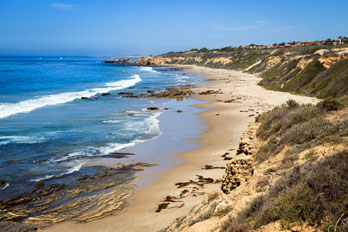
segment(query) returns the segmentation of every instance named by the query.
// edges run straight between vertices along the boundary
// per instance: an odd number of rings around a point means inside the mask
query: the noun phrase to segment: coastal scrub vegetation
[[[225,231],[248,231],[252,229],[256,229],[266,224],[280,220],[284,228],[288,227],[293,223],[306,223],[319,228],[324,231],[334,231],[341,232],[348,231],[348,190],[347,186],[348,180],[348,151],[344,151],[327,157],[324,159],[315,163],[308,161],[301,167],[297,166],[283,176],[268,193],[257,198],[245,209],[235,218],[231,219],[225,226]]]
[[[257,153],[256,158],[257,162],[262,162],[275,155],[285,148],[287,146],[300,152],[306,149],[325,143],[334,143],[342,140],[342,137],[346,136],[348,130],[347,125],[347,119],[342,121],[332,122],[326,118],[327,112],[341,109],[343,106],[335,100],[325,100],[316,105],[300,105],[290,99],[286,104],[276,107],[272,110],[258,117],[257,121],[261,123],[256,135],[266,143],[262,146]]]
[[[256,198],[245,208],[234,217],[229,219],[223,226],[223,231],[240,232],[253,230],[273,222],[280,222],[283,228],[290,228],[294,225],[305,223],[321,231],[335,231],[339,232],[348,231],[348,150],[344,149],[339,152],[334,152],[319,159],[314,148],[319,146],[331,144],[335,145],[342,144],[343,148],[347,146],[348,126],[348,118],[345,110],[341,104],[333,100],[325,100],[315,105],[301,105],[290,99],[286,104],[276,107],[272,110],[261,115],[256,120],[260,125],[257,131],[257,137],[265,144],[260,147],[256,155],[257,162],[261,163],[284,151],[284,161],[289,165],[283,169],[281,176],[266,192]],[[301,162],[295,163],[294,160],[298,159],[298,155],[304,150],[308,151]],[[336,115],[340,112],[344,114],[337,118],[330,118],[330,116]]]

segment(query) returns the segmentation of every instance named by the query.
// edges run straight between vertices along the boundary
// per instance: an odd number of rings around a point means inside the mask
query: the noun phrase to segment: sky
[[[348,0],[329,1],[325,0],[294,0],[290,1],[258,0],[208,0],[61,0],[0,0],[0,55],[101,55],[112,56],[139,55],[156,55],[170,51],[178,51],[204,47],[211,48],[218,48],[229,46],[247,45],[251,43],[264,44],[304,40],[320,40],[342,36],[348,36]]]

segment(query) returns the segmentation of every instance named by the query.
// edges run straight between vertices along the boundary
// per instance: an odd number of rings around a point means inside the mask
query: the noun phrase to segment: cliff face
[[[256,74],[264,79],[259,83],[266,88],[283,91],[287,91],[325,98],[328,97],[337,98],[343,101],[348,101],[348,48],[324,49],[303,49],[249,50],[229,52],[216,52],[212,51],[204,53],[194,52],[167,53],[156,57],[140,58],[134,65],[147,66],[159,66],[177,64],[192,64],[216,68],[221,68],[237,70]]]

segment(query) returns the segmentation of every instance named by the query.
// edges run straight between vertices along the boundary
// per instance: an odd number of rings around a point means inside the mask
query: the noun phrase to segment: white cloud
[[[75,5],[71,4],[57,3],[54,3],[50,4],[50,6],[57,9],[68,10],[75,10],[77,9]]]

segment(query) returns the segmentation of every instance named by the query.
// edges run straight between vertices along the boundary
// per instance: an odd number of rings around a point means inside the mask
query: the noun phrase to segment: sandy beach
[[[193,98],[207,102],[195,106],[206,110],[197,114],[207,127],[198,139],[198,147],[176,155],[183,163],[157,174],[152,184],[144,187],[133,196],[128,207],[115,215],[98,220],[83,224],[79,224],[72,222],[61,223],[47,228],[41,231],[147,231],[157,231],[164,228],[175,219],[188,213],[192,207],[204,199],[207,194],[219,188],[219,182],[224,172],[224,168],[234,154],[239,142],[239,138],[250,122],[254,121],[257,115],[291,99],[301,103],[316,103],[316,99],[283,92],[269,91],[257,85],[260,80],[257,76],[240,72],[220,69],[213,69],[195,66],[174,66],[184,72],[197,74],[205,76],[207,83],[192,90],[196,93]],[[161,203],[164,209],[158,208]]]

